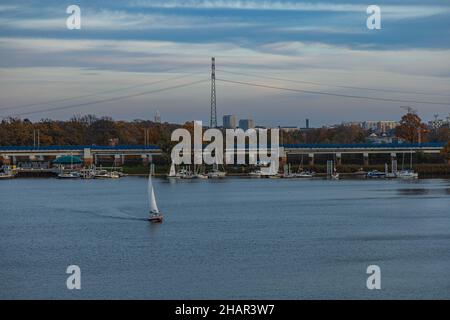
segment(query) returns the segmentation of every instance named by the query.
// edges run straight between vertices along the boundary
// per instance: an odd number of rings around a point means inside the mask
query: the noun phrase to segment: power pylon
[[[211,111],[210,118],[210,127],[212,128],[216,128],[217,126],[217,120],[216,99],[216,88],[215,61],[215,57],[212,57],[212,63],[211,84],[211,108],[210,113]]]

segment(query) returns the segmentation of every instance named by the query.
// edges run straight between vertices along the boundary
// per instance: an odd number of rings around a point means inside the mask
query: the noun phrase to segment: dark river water
[[[17,179],[0,182],[0,298],[91,299],[117,298],[132,299],[341,299],[450,298],[450,180],[391,181],[247,179],[231,178],[218,181],[170,181],[154,178],[158,204],[166,216],[163,225],[151,225],[145,220],[148,210],[146,178],[129,177],[114,181],[65,181],[54,179]],[[81,269],[81,290],[68,290],[66,286],[66,267],[77,264]],[[367,290],[368,265],[378,265],[381,269],[381,290]]]

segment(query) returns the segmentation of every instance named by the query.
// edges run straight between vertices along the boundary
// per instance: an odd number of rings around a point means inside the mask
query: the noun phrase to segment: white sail
[[[159,210],[156,203],[156,200],[152,183],[151,173],[149,176],[148,183],[148,190],[150,202],[150,212],[153,213],[159,213]]]
[[[175,163],[174,165],[173,161],[170,168],[169,177],[175,177],[176,175]]]

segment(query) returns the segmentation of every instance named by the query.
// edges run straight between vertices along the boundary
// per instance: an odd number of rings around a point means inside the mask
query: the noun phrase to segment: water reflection
[[[427,195],[431,193],[431,190],[429,189],[420,188],[416,188],[414,189],[398,189],[398,193],[399,195],[408,196],[423,195]]]

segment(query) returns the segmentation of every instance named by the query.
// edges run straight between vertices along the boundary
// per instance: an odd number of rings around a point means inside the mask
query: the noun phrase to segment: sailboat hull
[[[148,221],[152,223],[162,223],[163,221],[163,215],[161,214],[156,214],[158,215],[153,215],[148,218]]]

